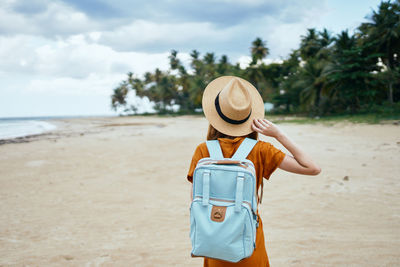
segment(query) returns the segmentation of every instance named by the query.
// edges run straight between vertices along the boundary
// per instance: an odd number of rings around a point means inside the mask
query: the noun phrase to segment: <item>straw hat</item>
[[[255,87],[249,82],[241,78],[233,76],[222,76],[210,82],[204,90],[202,101],[202,107],[205,115],[210,124],[221,133],[232,136],[243,136],[252,132],[251,125],[255,118],[260,119],[264,118],[264,104],[261,96]]]

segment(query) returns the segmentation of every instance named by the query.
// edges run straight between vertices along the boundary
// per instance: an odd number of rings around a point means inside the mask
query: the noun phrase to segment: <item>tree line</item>
[[[202,93],[207,84],[217,77],[224,75],[232,75],[242,77],[252,83],[259,91],[264,101],[274,104],[274,112],[307,114],[313,116],[320,116],[338,114],[350,114],[380,111],[389,108],[400,112],[400,0],[394,1],[382,1],[377,8],[367,17],[368,21],[361,24],[352,34],[346,30],[334,35],[326,29],[319,31],[314,28],[307,30],[306,34],[302,35],[299,47],[291,51],[290,55],[279,63],[265,64],[263,60],[269,55],[269,50],[264,40],[257,38],[251,43],[251,63],[245,68],[241,68],[239,63],[232,64],[226,54],[218,57],[211,51],[202,55],[195,49],[190,54],[190,66],[186,68],[178,57],[178,51],[172,50],[169,56],[170,69],[163,71],[157,68],[154,72],[146,72],[142,78],[130,72],[124,80],[113,91],[111,98],[111,105],[114,110],[123,109],[125,112],[135,114],[138,107],[127,102],[127,95],[133,89],[138,97],[146,97],[155,103],[156,112],[161,113],[177,112],[181,114],[193,113],[201,108]],[[172,111],[171,106],[179,107],[177,111]]]

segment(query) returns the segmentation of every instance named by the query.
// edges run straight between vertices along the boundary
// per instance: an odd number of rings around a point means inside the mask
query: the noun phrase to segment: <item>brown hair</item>
[[[216,129],[210,124],[209,125],[207,135],[207,140],[216,140],[219,138],[226,138],[233,139],[237,137],[233,136],[226,135],[220,132]],[[258,133],[254,131],[249,134],[242,137],[246,137],[257,140],[258,138]]]

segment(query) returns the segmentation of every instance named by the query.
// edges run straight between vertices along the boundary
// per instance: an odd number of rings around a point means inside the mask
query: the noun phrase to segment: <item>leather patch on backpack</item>
[[[228,207],[222,206],[213,206],[211,212],[211,220],[216,222],[220,222],[224,221],[225,217],[226,209]]]

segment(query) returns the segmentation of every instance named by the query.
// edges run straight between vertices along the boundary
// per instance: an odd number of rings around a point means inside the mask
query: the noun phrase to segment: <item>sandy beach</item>
[[[149,117],[132,117],[61,119],[50,121],[59,128],[44,134],[0,144],[0,266],[202,266],[202,259],[190,257],[189,221],[190,183],[186,181],[186,175],[193,152],[197,145],[205,140],[207,121],[201,117],[184,116],[167,118]],[[315,124],[310,125],[283,123],[279,126],[297,143],[321,165],[322,173],[318,176],[300,176],[277,170],[264,185],[264,199],[260,208],[264,226],[267,252],[272,266],[400,266],[400,126],[389,124],[373,125],[338,123],[333,125]],[[262,138],[285,151],[280,145],[270,138]]]

